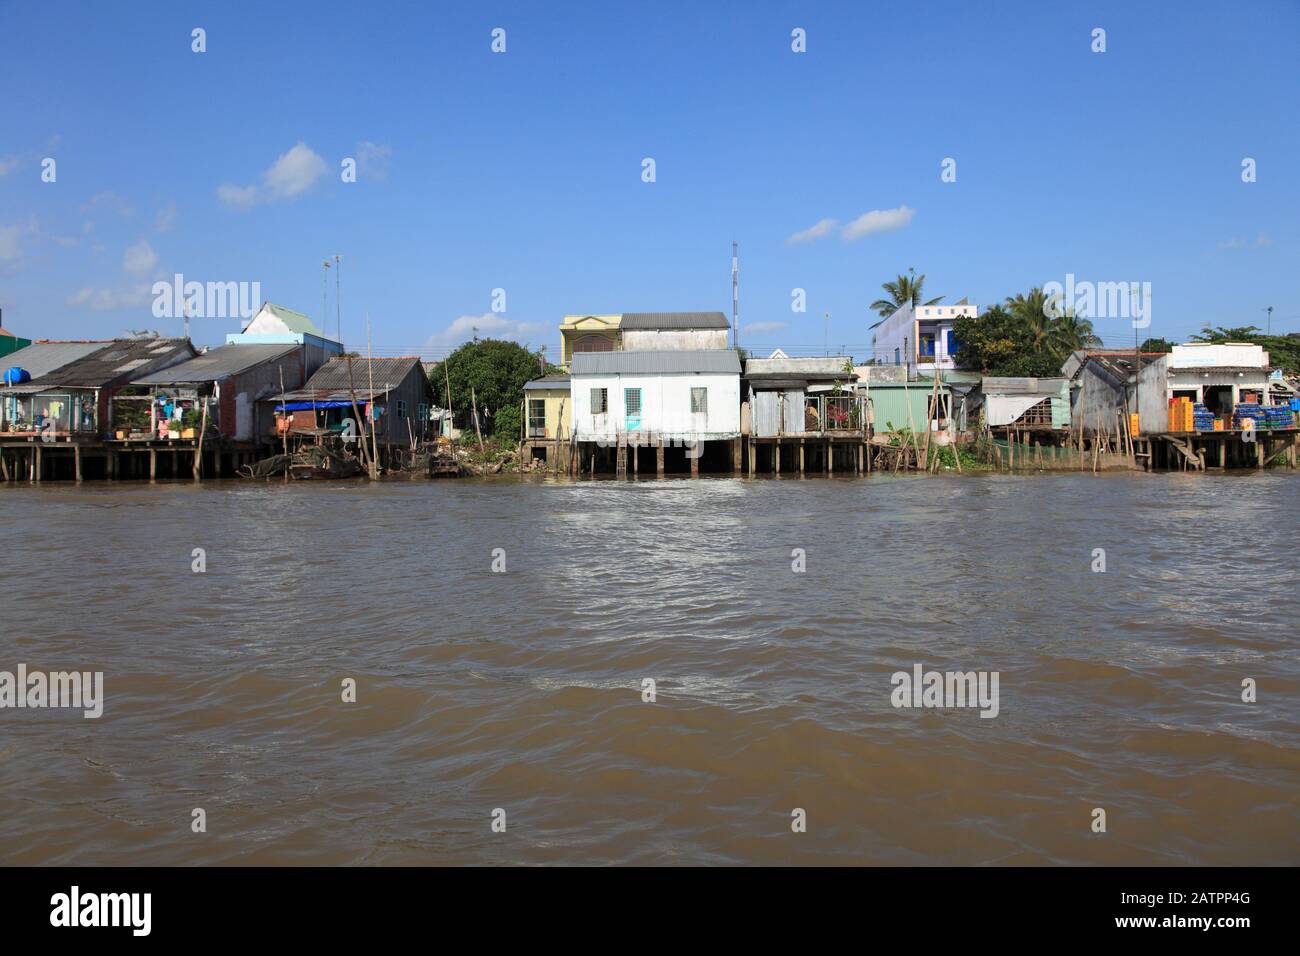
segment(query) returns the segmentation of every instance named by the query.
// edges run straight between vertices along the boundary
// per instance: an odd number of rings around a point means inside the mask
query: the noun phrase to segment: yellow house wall
[[[621,313],[611,315],[568,315],[563,318],[560,325],[562,344],[561,364],[567,367],[572,360],[572,344],[575,339],[588,334],[603,334],[613,339],[615,351],[619,348],[619,327],[621,320]]]
[[[546,439],[568,439],[571,434],[571,404],[569,388],[561,389],[542,389],[528,390],[525,394],[529,401],[540,399],[545,402]]]

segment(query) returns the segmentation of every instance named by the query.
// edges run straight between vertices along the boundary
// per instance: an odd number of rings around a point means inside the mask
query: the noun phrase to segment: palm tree
[[[1019,294],[1006,300],[1006,310],[1024,327],[1034,354],[1042,355],[1048,353],[1054,318],[1048,311],[1051,300],[1040,287],[1035,287],[1027,294]]]
[[[1053,321],[1050,329],[1048,347],[1051,354],[1063,362],[1074,350],[1099,348],[1103,341],[1095,334],[1090,320],[1079,318],[1070,310]]]
[[[936,305],[944,298],[941,296],[922,302],[922,291],[926,275],[916,276],[914,270],[910,269],[908,275],[899,275],[896,281],[884,282],[881,287],[889,294],[890,299],[878,299],[870,305],[871,309],[878,312],[882,319],[887,319],[905,304],[911,304],[914,308],[918,305]]]

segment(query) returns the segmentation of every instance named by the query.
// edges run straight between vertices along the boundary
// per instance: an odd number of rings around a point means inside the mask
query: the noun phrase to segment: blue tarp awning
[[[350,408],[353,404],[349,401],[329,401],[303,402],[299,401],[284,403],[276,406],[276,412],[337,408]],[[358,400],[356,404],[361,408],[369,403],[364,400]]]

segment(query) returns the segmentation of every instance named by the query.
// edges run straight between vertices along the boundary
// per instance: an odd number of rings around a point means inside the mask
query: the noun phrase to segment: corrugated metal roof
[[[311,334],[320,337],[324,335],[314,322],[305,314],[267,301],[263,307],[281,321],[290,332]]]
[[[111,342],[62,342],[34,343],[0,358],[0,362],[5,368],[16,367],[24,369],[35,379],[48,374],[65,365],[82,358],[102,348]]]
[[[729,329],[730,325],[723,312],[652,312],[650,313],[623,313],[618,327],[622,330],[672,330],[695,329]]]
[[[1062,378],[1008,377],[989,377],[985,376],[980,389],[986,394],[1021,394],[1058,395],[1066,379]]]
[[[570,375],[548,375],[525,383],[523,389],[528,390],[566,388],[570,385]]]
[[[737,351],[730,349],[710,350],[599,352],[575,353],[572,363],[572,375],[627,374],[666,374],[703,372],[740,374],[740,364]]]
[[[351,383],[349,379],[348,359],[336,356],[315,372],[304,386],[304,390],[330,390],[371,387],[371,376],[373,371],[373,385],[376,390],[394,388],[400,385],[411,371],[418,367],[422,376],[424,372],[420,357],[380,358],[368,359],[364,357],[351,359]]]
[[[94,351],[33,380],[31,386],[102,388],[128,381],[132,370],[153,365],[166,365],[168,361],[193,356],[192,346],[187,338],[117,339],[106,345],[98,345]]]
[[[283,344],[231,344],[215,348],[193,359],[134,380],[131,384],[146,385],[163,385],[217,381],[242,372],[265,362],[293,353],[300,346]]]

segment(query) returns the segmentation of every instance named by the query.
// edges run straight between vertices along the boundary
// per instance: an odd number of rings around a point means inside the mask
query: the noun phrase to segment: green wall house
[[[947,384],[941,383],[938,390],[937,408],[932,404],[935,397],[933,379],[923,379],[912,382],[890,382],[884,381],[860,382],[856,384],[857,393],[867,399],[871,413],[872,429],[876,435],[908,428],[915,432],[924,432],[929,421],[931,429],[945,427],[951,415],[952,407],[951,391]]]
[[[16,336],[4,329],[0,327],[0,358],[11,353],[27,347],[32,344],[31,340]]]

